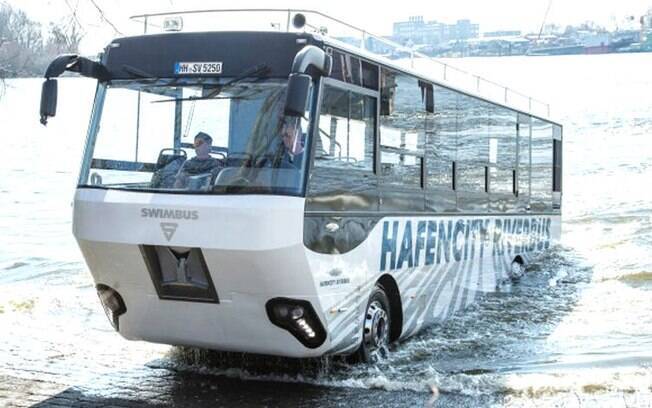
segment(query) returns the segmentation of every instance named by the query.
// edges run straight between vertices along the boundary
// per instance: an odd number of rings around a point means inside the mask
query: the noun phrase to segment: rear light
[[[96,287],[98,295],[106,315],[112,325],[117,332],[119,329],[119,316],[123,314],[127,311],[126,306],[122,298],[118,292],[108,286],[99,283]]]
[[[283,298],[274,298],[267,302],[266,307],[267,313],[270,320],[273,324],[288,331],[304,345],[309,348],[317,348],[326,340],[326,332],[310,302],[302,300]]]

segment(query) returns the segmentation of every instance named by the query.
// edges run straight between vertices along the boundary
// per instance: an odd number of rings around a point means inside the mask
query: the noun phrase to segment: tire
[[[377,284],[370,295],[363,318],[362,337],[362,341],[360,347],[354,355],[354,360],[358,362],[368,363],[372,363],[387,356],[391,324],[391,316],[390,303],[383,287]]]

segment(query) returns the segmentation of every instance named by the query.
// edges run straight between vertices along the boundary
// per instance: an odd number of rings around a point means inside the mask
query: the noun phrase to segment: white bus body
[[[297,357],[358,353],[365,361],[385,350],[389,342],[407,338],[427,325],[447,318],[506,281],[518,281],[531,257],[548,249],[561,234],[561,125],[481,98],[399,68],[386,61],[307,33],[214,32],[149,35],[116,39],[107,47],[100,63],[69,55],[58,57],[47,69],[41,107],[42,123],[56,112],[56,78],[67,69],[99,80],[74,207],[74,233],[95,282],[103,306],[113,327],[127,339],[231,351]]]

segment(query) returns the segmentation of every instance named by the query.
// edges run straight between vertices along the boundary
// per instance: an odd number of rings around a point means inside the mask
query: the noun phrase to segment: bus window
[[[486,210],[488,202],[487,190],[489,190],[488,179],[489,152],[488,117],[490,104],[479,99],[464,95],[458,95],[458,121],[457,144],[456,179],[458,207],[461,211],[477,212]]]
[[[531,153],[532,168],[531,171],[531,211],[552,211],[553,173],[553,127],[550,123],[533,117],[532,122]]]
[[[247,135],[230,135],[235,129],[230,129],[229,122],[234,120],[234,115],[229,114],[233,108],[231,99],[217,99],[210,104],[200,100],[190,100],[185,103],[178,103],[181,107],[181,120],[179,124],[181,133],[181,143],[192,144],[195,136],[199,131],[209,134],[213,139],[212,146],[223,148],[223,150],[228,150],[229,144],[229,139],[236,140],[248,140]],[[215,90],[210,88],[206,90],[199,88],[183,87],[180,97],[186,99],[202,97]],[[216,118],[230,118],[230,121],[222,120],[216,120]],[[251,117],[247,117],[249,124],[254,121]],[[255,107],[260,111],[260,105]],[[243,114],[237,111],[237,114]]]
[[[531,117],[524,114],[518,114],[518,126],[517,130],[518,136],[518,161],[517,184],[516,192],[517,200],[517,208],[520,213],[530,208],[530,166],[531,162],[530,157],[531,121]]]
[[[380,115],[379,139],[380,151],[380,173],[381,211],[423,211],[425,207],[425,165],[424,161],[426,126],[426,111],[423,99],[424,84],[415,78],[387,69],[381,69],[381,99],[382,103]]]
[[[457,186],[459,190],[473,192],[485,192],[486,188],[485,181],[485,168],[488,163],[489,156],[488,123],[488,113],[489,104],[469,96],[461,95],[459,97],[458,146],[458,175]]]
[[[376,65],[336,50],[332,52],[333,61],[333,65],[330,77],[337,80],[360,86],[377,91],[378,89],[378,73],[379,67]]]
[[[426,113],[426,136],[427,140],[426,151],[427,184],[426,205],[428,210],[437,211],[456,211],[456,197],[453,187],[453,177],[452,167],[456,159],[457,109],[457,93],[448,89],[438,86],[434,86],[434,113]]]
[[[315,167],[324,167],[355,168],[373,170],[373,144],[375,129],[375,99],[368,96],[359,95],[350,91],[327,86],[325,86],[322,98],[323,101],[319,121],[319,136],[316,141],[315,158]]]
[[[562,135],[562,128],[556,124],[553,128],[554,133],[553,148],[553,209],[561,209],[562,176],[562,168],[563,164],[562,149],[562,143],[561,139]]]
[[[374,174],[374,150],[376,122],[376,98],[338,87],[325,84],[322,91],[320,114],[318,122],[318,133],[315,139],[313,163],[308,185],[306,208],[313,211],[378,210],[378,198],[376,178]]]
[[[360,86],[362,86],[362,78],[363,78],[361,62],[359,58],[337,51],[333,51],[332,58],[333,56],[333,65],[331,75],[332,78],[345,82]]]
[[[417,79],[383,69],[382,89],[383,99],[391,106],[380,116],[380,160],[382,183],[392,185],[405,187],[420,188],[424,185],[423,174],[423,159],[425,147],[426,113],[422,95],[422,87]]]
[[[517,114],[512,110],[498,106],[492,105],[489,109],[489,163],[488,167],[489,173],[490,210],[496,212],[513,211],[515,204],[515,187],[517,152]]]
[[[407,155],[399,153],[394,153],[386,151],[381,151],[380,162],[381,160],[381,174],[383,183],[408,187],[420,187],[422,183],[422,178],[421,171],[423,158],[419,156]]]
[[[230,79],[225,78],[197,79],[191,78],[172,82],[165,80],[120,80],[107,83],[103,115],[100,122],[91,130],[93,141],[84,158],[86,170],[80,176],[80,184],[102,188],[193,193],[225,194],[251,192],[264,194],[303,195],[304,175],[303,145],[310,142],[305,134],[308,117],[294,124],[296,142],[290,152],[284,141],[293,127],[282,114],[287,82],[280,80],[267,80],[240,81],[224,89],[219,86]],[[196,162],[197,148],[205,143],[209,145],[208,157]],[[192,145],[201,132],[201,144]],[[301,128],[301,137],[296,137],[299,124]],[[216,90],[221,90],[218,96],[214,95]]]
[[[426,126],[426,131],[427,143],[426,147],[427,175],[427,185],[429,188],[446,189],[452,189],[452,163],[455,159],[457,93],[441,87],[436,86],[434,91],[435,105],[435,113],[427,113]]]
[[[143,89],[140,93],[126,87],[114,87],[106,99],[102,118],[101,137],[97,138],[93,149],[94,157],[105,161],[128,162],[156,162],[160,151],[165,148],[172,147],[174,136],[175,110],[174,104],[151,103],[165,96],[176,96],[175,90],[164,89]],[[123,183],[149,183],[153,174],[144,172],[128,172],[115,169],[95,169],[96,178],[102,180],[104,184]]]

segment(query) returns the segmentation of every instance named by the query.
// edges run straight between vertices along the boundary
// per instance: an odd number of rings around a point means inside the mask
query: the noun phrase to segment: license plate
[[[222,62],[177,62],[174,67],[174,71],[175,75],[217,75],[222,74]]]

